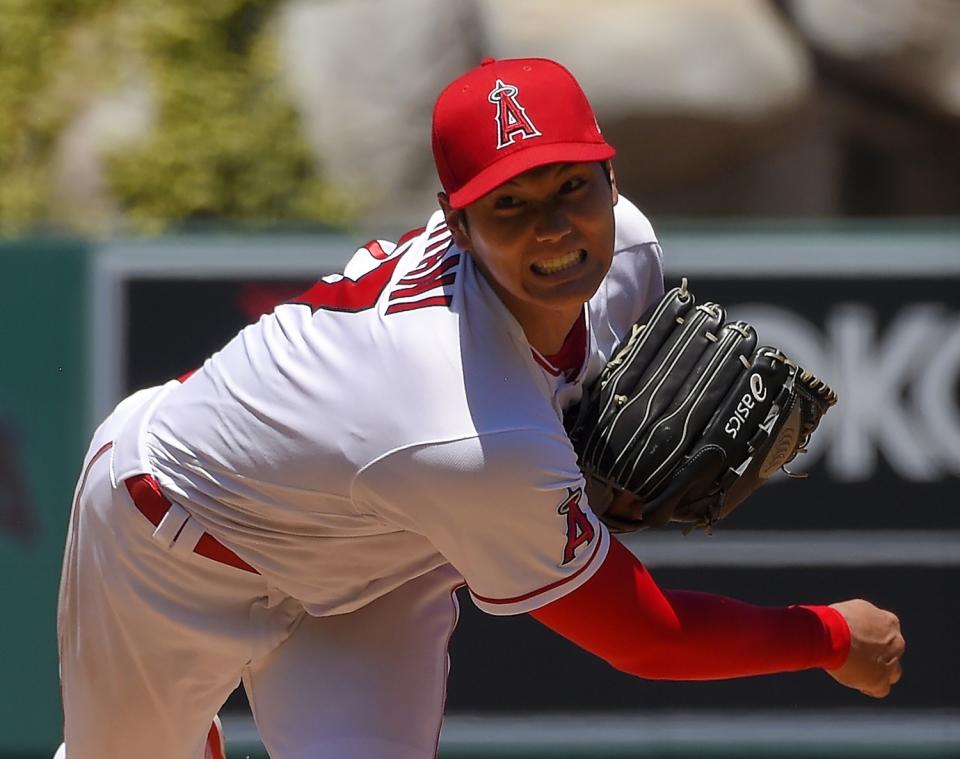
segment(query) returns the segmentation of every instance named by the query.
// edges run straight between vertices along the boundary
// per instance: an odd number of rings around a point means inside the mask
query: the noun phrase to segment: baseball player
[[[96,431],[80,475],[67,542],[59,607],[59,633],[66,744],[71,757],[200,758],[216,711],[242,681],[265,747],[273,758],[332,757],[422,759],[436,754],[445,695],[447,645],[457,620],[456,588],[465,585],[474,604],[494,616],[526,613],[627,673],[653,678],[712,679],[821,667],[850,687],[882,697],[899,678],[903,641],[896,616],[858,599],[828,606],[759,607],[714,595],[663,590],[592,512],[562,417],[634,322],[663,292],[660,248],[646,217],[617,191],[609,147],[581,88],[566,68],[544,59],[487,60],[449,85],[435,102],[432,141],[440,182],[439,211],[395,244],[376,240],[360,249],[345,268],[243,330],[190,376],[137,392],[122,401]]]

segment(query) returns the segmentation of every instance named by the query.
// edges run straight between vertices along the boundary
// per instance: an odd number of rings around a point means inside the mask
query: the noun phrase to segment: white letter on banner
[[[840,421],[829,462],[831,469],[839,480],[854,481],[869,478],[875,469],[877,450],[882,450],[890,467],[905,479],[917,481],[930,481],[938,478],[939,474],[929,443],[916,415],[903,406],[908,384],[922,373],[939,340],[939,308],[923,305],[908,308],[896,315],[883,341],[877,339],[876,313],[860,304],[844,304],[832,311],[827,317],[827,327],[842,380],[837,390],[842,399]]]
[[[936,345],[929,357],[929,362],[922,372],[917,390],[919,410],[934,441],[936,454],[945,467],[955,476],[960,476],[960,411],[957,406],[958,379],[960,379],[960,316],[940,324],[940,331]]]

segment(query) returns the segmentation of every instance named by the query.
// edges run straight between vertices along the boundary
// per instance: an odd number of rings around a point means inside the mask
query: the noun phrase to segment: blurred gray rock
[[[960,3],[955,0],[791,0],[789,6],[798,26],[814,46],[872,81],[952,118],[960,118]]]
[[[53,192],[51,200],[51,221],[67,228],[90,234],[106,233],[125,227],[122,211],[112,196],[106,179],[105,152],[117,150],[146,136],[154,120],[154,105],[150,89],[146,81],[137,81],[114,93],[94,98],[60,133],[53,160]]]
[[[804,47],[764,0],[646,0],[642,2],[622,0],[480,0],[492,54],[499,57],[542,56],[557,59],[573,71],[589,95],[600,118],[654,113],[685,114],[737,119],[754,119],[798,103],[810,89],[811,71]]]
[[[602,126],[615,125],[619,147],[650,149],[649,133],[635,127],[651,117],[708,119],[709,127],[686,134],[674,156],[678,162],[700,162],[735,143],[754,140],[754,126],[798,106],[809,94],[812,73],[805,48],[765,0],[564,0],[392,0],[342,0],[332,2],[289,0],[281,11],[277,28],[291,93],[305,120],[305,132],[326,176],[360,200],[368,218],[400,224],[435,207],[436,180],[428,144],[432,104],[442,85],[489,54],[498,57],[545,56],[561,61],[576,74],[592,99]]]
[[[448,81],[479,62],[479,30],[472,2],[441,0],[343,0],[327,2],[288,0],[277,18],[277,32],[287,80],[295,105],[304,118],[304,132],[326,176],[353,197],[366,214],[385,222],[408,223],[436,208],[435,192],[439,189],[432,165],[430,130],[433,103],[438,92]]]
[[[837,129],[852,133],[848,105],[816,90],[808,45],[943,113],[960,116],[960,3],[955,0],[787,0],[788,15],[764,0],[335,0],[281,0],[267,28],[281,53],[281,77],[302,119],[304,135],[324,176],[353,199],[364,226],[401,228],[435,209],[436,176],[430,148],[431,110],[439,88],[486,56],[549,56],[570,67],[589,93],[605,133],[618,149],[616,164],[621,186],[652,213],[742,215],[831,214],[839,205],[842,142]],[[87,232],[123,228],[123,216],[106,183],[103,154],[148,133],[155,115],[145,68],[130,67],[120,89],[108,95],[88,94],[60,136],[54,160],[53,221]],[[877,133],[876,144],[886,144],[889,135]]]

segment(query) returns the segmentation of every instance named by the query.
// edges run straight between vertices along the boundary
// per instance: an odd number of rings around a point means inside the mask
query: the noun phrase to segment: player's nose
[[[544,208],[536,219],[535,234],[538,242],[557,242],[572,232],[572,226],[569,219],[563,209],[555,206]]]

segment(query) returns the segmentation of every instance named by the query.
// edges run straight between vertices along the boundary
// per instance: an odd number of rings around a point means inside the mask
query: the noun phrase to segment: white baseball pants
[[[449,565],[409,582],[354,613],[324,618],[309,617],[297,601],[270,587],[262,577],[192,553],[200,531],[184,528],[172,545],[153,536],[157,529],[135,507],[123,483],[111,482],[109,444],[117,423],[110,417],[95,434],[77,489],[65,553],[58,612],[58,627],[66,743],[69,759],[201,759],[212,718],[241,680],[245,686],[261,738],[272,759],[424,759],[435,756],[445,696],[448,641],[458,618],[454,590],[463,580]]]

